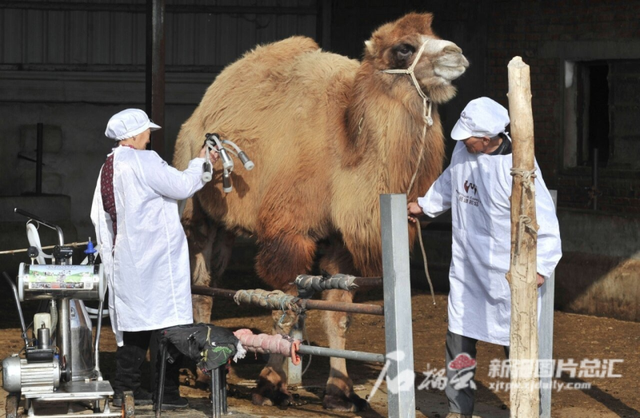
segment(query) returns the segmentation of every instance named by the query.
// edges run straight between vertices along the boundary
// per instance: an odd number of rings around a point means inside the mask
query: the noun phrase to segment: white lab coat
[[[426,215],[435,217],[448,209],[452,209],[452,258],[449,275],[450,289],[448,308],[448,327],[451,332],[482,341],[509,346],[511,304],[509,284],[505,278],[510,262],[511,232],[510,209],[512,155],[470,154],[460,140],[454,150],[450,165],[436,181],[423,198],[417,200]],[[537,247],[537,272],[548,279],[562,256],[558,221],[552,199],[536,162],[535,196],[537,221],[539,225]]]
[[[186,237],[180,222],[177,201],[188,198],[204,186],[201,177],[204,159],[198,158],[191,161],[187,169],[181,172],[170,166],[153,151],[140,150],[119,146],[114,149],[113,175],[114,193],[117,217],[117,233],[114,253],[112,221],[109,214],[104,211],[99,176],[90,213],[96,232],[96,237],[109,287],[109,310],[112,325],[118,345],[122,345],[122,331],[132,332],[159,329],[171,326],[193,323],[190,284],[190,268]]]

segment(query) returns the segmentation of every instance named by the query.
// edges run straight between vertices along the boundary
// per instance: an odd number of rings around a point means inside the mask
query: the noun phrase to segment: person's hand
[[[219,159],[219,155],[216,149],[214,147],[209,153],[209,158],[211,162],[211,163],[215,163]],[[205,146],[203,146],[199,153],[198,157],[201,158],[206,158],[206,153],[208,148],[205,144]]]
[[[537,273],[537,287],[539,288],[544,284],[545,280],[545,278],[541,275]]]
[[[218,149],[212,149],[209,154],[209,158],[212,163],[213,163],[217,162],[219,158],[219,154],[217,150]]]
[[[417,202],[410,202],[407,207],[408,217],[409,222],[415,223],[418,222],[417,217],[422,215],[423,213],[422,209],[418,204]]]

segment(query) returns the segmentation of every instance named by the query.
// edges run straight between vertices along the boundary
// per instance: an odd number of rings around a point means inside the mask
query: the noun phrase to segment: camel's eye
[[[398,59],[404,61],[408,60],[412,55],[415,51],[415,49],[412,45],[408,44],[400,44],[395,47],[395,51]]]

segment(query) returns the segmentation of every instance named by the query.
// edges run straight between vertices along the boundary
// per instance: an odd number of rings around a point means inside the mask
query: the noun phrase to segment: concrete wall
[[[640,8],[640,1],[613,0],[604,2],[596,0],[562,0],[550,2],[520,0],[516,1],[484,1],[489,8],[486,17],[488,31],[486,56],[488,90],[493,98],[507,105],[507,64],[515,56],[521,56],[530,67],[531,75],[536,156],[548,187],[558,190],[558,210],[563,242],[563,257],[556,274],[556,308],[639,321],[638,306],[640,299],[639,225],[640,219],[640,174],[633,164],[625,166],[618,162],[628,160],[624,153],[637,155],[639,145],[637,131],[630,134],[625,126],[630,115],[638,115],[637,91],[640,78],[640,22],[637,18]],[[593,62],[599,60],[609,64],[609,112],[598,117],[610,119],[609,141],[614,145],[608,151],[609,163],[598,168],[597,190],[593,193],[593,164],[588,162],[580,167],[576,162],[574,138],[583,127],[574,112],[570,69],[573,62]],[[617,75],[620,61],[624,63],[624,79]],[[598,210],[586,210],[593,207],[593,194],[597,196]],[[578,105],[584,105],[585,97],[577,97]],[[636,151],[625,151],[631,145]]]
[[[609,111],[597,117],[609,118],[611,125],[609,133],[610,149],[599,151],[609,154],[609,164],[600,166],[598,184],[598,208],[616,214],[640,214],[640,176],[636,166],[619,164],[626,159],[624,154],[637,154],[640,150],[640,136],[627,127],[629,118],[638,113],[637,93],[622,97],[621,92],[638,92],[640,76],[640,21],[636,18],[640,12],[640,2],[621,0],[602,1],[594,0],[561,0],[550,2],[521,0],[516,1],[485,1],[491,8],[487,15],[487,59],[488,89],[492,97],[507,106],[507,65],[514,56],[521,56],[531,69],[532,98],[535,133],[536,156],[549,186],[558,190],[560,208],[582,209],[591,207],[592,165],[588,160],[583,166],[576,166],[564,152],[572,126],[566,126],[577,122],[565,114],[570,96],[565,93],[571,86],[567,63],[578,62],[611,62],[609,77]],[[624,78],[617,77],[614,64],[627,59]]]
[[[507,65],[512,56],[520,55],[531,67],[537,157],[548,187],[559,189],[559,209],[564,255],[557,273],[557,306],[562,309],[638,320],[639,243],[640,177],[637,171],[602,170],[600,211],[586,212],[592,175],[589,167],[566,168],[565,157],[565,61],[579,59],[640,59],[640,0],[561,0],[556,2],[484,0],[438,1],[428,2],[400,0],[391,5],[382,0],[364,3],[350,0],[331,3],[330,42],[326,49],[355,58],[361,57],[364,42],[378,25],[396,19],[409,11],[433,11],[435,33],[460,45],[472,64],[466,74],[455,83],[459,90],[457,98],[439,108],[445,132],[449,132],[467,101],[485,94],[507,105]],[[35,165],[17,156],[35,157],[35,124],[43,122],[45,142],[43,193],[68,196],[67,222],[70,237],[82,241],[94,233],[89,218],[89,207],[99,169],[112,144],[104,136],[104,128],[109,116],[125,107],[144,107],[144,33],[140,9],[120,10],[122,2],[106,2],[103,11],[92,11],[91,1],[82,11],[46,12],[46,2],[31,0],[44,8],[35,11],[0,8],[3,23],[0,53],[0,191],[9,210],[15,197],[35,191]],[[247,20],[245,15],[215,15],[211,20],[202,13],[168,15],[168,66],[166,90],[165,159],[169,160],[180,125],[188,118],[218,70],[257,43],[280,39],[296,33],[314,35],[316,19],[308,13],[303,16],[260,16]],[[440,289],[446,289],[450,242],[447,220],[429,226],[425,232],[431,272]],[[24,225],[1,212],[0,220],[8,222],[0,250],[22,247]],[[48,203],[35,203],[32,210],[43,217],[55,216],[51,205],[66,205],[55,199]],[[92,31],[86,39],[78,38],[74,28],[87,26]],[[412,267],[419,272],[422,263],[416,247]],[[300,2],[301,8],[314,9],[316,2]],[[18,259],[5,256],[0,261],[13,263]],[[421,284],[424,279],[415,275],[414,283]]]
[[[35,159],[36,137],[36,123],[44,123],[43,183],[42,190],[44,194],[67,195],[71,198],[70,218],[77,227],[78,235],[85,238],[93,234],[89,213],[96,180],[101,166],[114,143],[104,136],[105,126],[110,116],[126,107],[144,107],[144,80],[141,74],[118,74],[116,78],[108,74],[94,74],[89,78],[82,74],[56,75],[56,80],[51,80],[47,73],[35,78],[33,73],[29,74],[10,73],[0,80],[0,88],[11,101],[0,102],[0,135],[2,142],[0,188],[4,196],[17,196],[35,192],[35,164],[18,156]],[[179,82],[180,76],[169,76],[167,84],[167,109],[164,129],[167,146],[166,159],[171,160],[173,146],[182,122],[191,114],[202,95],[216,75],[210,74],[191,75],[188,83]],[[47,213],[36,214],[46,219]],[[60,98],[61,102],[57,102],[54,98]],[[42,102],[41,97],[48,99]],[[69,102],[62,101],[65,97]]]
[[[555,308],[559,310],[612,317],[625,320],[640,321],[640,219],[633,216],[612,216],[598,212],[560,209],[558,213],[562,243],[563,256],[556,270]],[[431,278],[437,291],[447,292],[449,288],[448,279],[448,272],[451,259],[451,232],[450,213],[446,212],[423,229],[423,239],[425,244]],[[428,285],[425,277],[419,245],[415,243],[411,263],[412,273],[412,285],[426,290]]]
[[[559,212],[559,217],[563,242],[563,258],[556,272],[556,308],[569,311],[615,317],[621,319],[640,321],[640,220],[636,217],[612,216],[586,211],[564,210]]]

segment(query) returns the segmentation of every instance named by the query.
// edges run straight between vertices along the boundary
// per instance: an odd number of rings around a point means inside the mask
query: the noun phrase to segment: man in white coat
[[[451,133],[452,138],[457,141],[449,166],[435,182],[424,197],[408,204],[409,219],[415,223],[415,217],[424,214],[434,218],[450,208],[452,219],[452,259],[449,272],[450,290],[448,301],[448,329],[446,341],[446,357],[448,384],[445,391],[449,401],[450,417],[472,417],[474,405],[476,343],[479,340],[504,346],[507,357],[510,334],[510,315],[511,311],[510,288],[505,276],[509,268],[511,243],[510,197],[512,188],[510,170],[512,166],[511,142],[505,130],[510,122],[507,109],[491,99],[482,97],[472,101],[466,106]],[[539,225],[537,247],[537,277],[539,286],[551,275],[562,255],[558,221],[553,202],[536,162],[535,195],[537,221]]]
[[[150,393],[141,387],[141,366],[145,359],[152,331],[173,326],[193,323],[190,286],[190,270],[186,237],[180,222],[177,201],[189,198],[205,185],[201,178],[207,150],[204,146],[197,157],[190,162],[188,168],[181,172],[170,166],[155,152],[146,150],[151,131],[161,128],[149,120],[145,112],[139,109],[127,109],[111,116],[104,135],[118,142],[102,167],[96,186],[91,214],[109,287],[109,312],[118,347],[116,354],[116,375],[112,383],[114,390],[114,405],[121,406],[124,391],[132,391],[137,405],[151,404],[152,400]],[[163,408],[187,407],[187,400],[178,396],[178,367],[168,367]],[[210,158],[213,163],[218,159],[217,151],[211,151]]]

